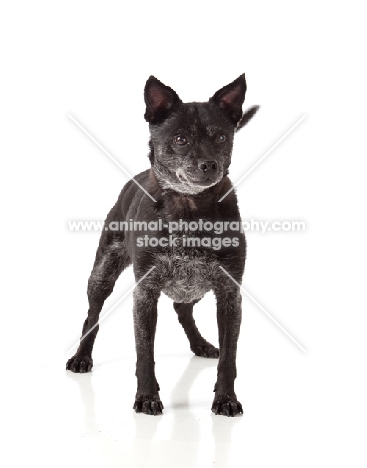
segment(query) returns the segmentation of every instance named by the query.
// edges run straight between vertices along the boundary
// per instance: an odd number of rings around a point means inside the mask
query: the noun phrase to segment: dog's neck
[[[230,205],[230,210],[237,209],[236,195],[232,191],[222,203],[217,202],[231,187],[231,182],[227,176],[223,177],[215,186],[210,187],[198,194],[184,194],[171,189],[166,189],[162,188],[152,167],[149,178],[149,192],[157,200],[156,209],[164,218],[171,219],[182,219],[213,218],[219,216],[220,212],[228,210],[228,205]]]

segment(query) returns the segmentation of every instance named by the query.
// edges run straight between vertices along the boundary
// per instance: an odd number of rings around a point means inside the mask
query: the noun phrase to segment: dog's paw
[[[206,342],[196,344],[196,345],[191,347],[191,349],[194,353],[197,356],[209,358],[219,358],[219,349],[215,347],[209,343],[205,341]]]
[[[161,415],[164,407],[158,395],[146,395],[137,398],[134,404],[133,409],[138,413],[142,413],[150,415]]]
[[[220,396],[215,398],[213,402],[212,408],[212,412],[217,415],[221,415],[234,417],[238,414],[243,414],[242,404],[237,400],[235,396],[223,395],[225,396]]]
[[[91,357],[89,356],[79,356],[75,355],[67,361],[66,366],[66,370],[69,370],[75,373],[83,373],[88,372],[92,369],[93,365],[93,361]]]

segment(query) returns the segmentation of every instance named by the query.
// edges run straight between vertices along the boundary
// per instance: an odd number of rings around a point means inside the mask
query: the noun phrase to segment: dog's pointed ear
[[[150,76],[146,83],[144,93],[144,97],[146,105],[145,120],[154,124],[158,123],[164,120],[169,114],[173,110],[182,102],[175,91],[161,82],[153,76]]]
[[[231,83],[225,86],[216,92],[209,100],[219,106],[223,111],[235,125],[239,122],[242,116],[242,107],[245,97],[247,87],[244,73],[235,80]]]

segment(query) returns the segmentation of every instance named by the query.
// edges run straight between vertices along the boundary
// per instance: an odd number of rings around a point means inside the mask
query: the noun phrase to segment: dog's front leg
[[[137,390],[135,401],[133,408],[137,412],[153,415],[162,414],[163,406],[159,396],[159,386],[155,376],[154,347],[154,341],[156,328],[157,314],[157,304],[159,293],[155,290],[150,289],[146,285],[142,286],[138,285],[134,292],[134,325],[137,360],[136,366]]]
[[[241,403],[237,399],[234,389],[234,381],[236,377],[236,360],[237,342],[239,334],[241,321],[241,296],[238,286],[232,285],[227,288],[222,288],[216,291],[217,305],[217,315],[219,335],[219,359],[217,377],[217,381],[214,388],[215,396],[212,407],[212,411],[216,414],[232,416],[243,412]]]

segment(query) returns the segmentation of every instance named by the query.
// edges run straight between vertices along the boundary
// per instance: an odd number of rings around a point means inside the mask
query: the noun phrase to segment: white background
[[[31,463],[41,466],[218,467],[282,467],[366,466],[366,244],[366,128],[365,16],[360,1],[262,2],[101,2],[90,1],[38,2],[3,2],[0,13],[1,77],[0,97],[2,234],[2,417],[5,466],[20,466]],[[308,351],[305,355],[249,300],[243,299],[244,316],[239,345],[236,391],[244,407],[244,416],[231,419],[210,414],[217,361],[194,358],[168,298],[160,299],[156,349],[156,368],[165,410],[162,417],[137,416],[132,410],[136,384],[131,295],[103,322],[94,351],[95,368],[91,374],[75,376],[64,370],[68,350],[78,339],[87,309],[86,287],[100,233],[71,233],[66,223],[71,220],[103,220],[128,179],[66,116],[72,113],[132,175],[148,168],[148,128],[144,118],[143,87],[150,73],[175,89],[184,101],[204,100],[245,71],[249,87],[244,108],[257,103],[262,106],[256,118],[237,135],[230,175],[235,182],[304,114],[306,120],[236,189],[243,219],[306,221],[305,233],[248,233],[248,262],[243,285]],[[210,295],[195,308],[198,327],[207,339],[217,343],[214,300]],[[105,307],[105,312],[134,284],[131,267],[123,273]]]

